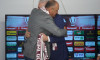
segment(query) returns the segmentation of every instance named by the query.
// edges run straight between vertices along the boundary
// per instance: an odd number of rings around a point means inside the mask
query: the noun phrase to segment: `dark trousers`
[[[24,59],[27,60],[33,60],[35,59],[31,59],[29,58],[24,56]]]

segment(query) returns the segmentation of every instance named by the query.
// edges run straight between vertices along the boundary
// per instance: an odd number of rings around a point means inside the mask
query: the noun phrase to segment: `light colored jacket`
[[[59,29],[55,24],[52,17],[46,13],[41,10],[42,9],[36,9],[36,8],[32,10],[29,20],[28,25],[28,30],[31,34],[31,37],[27,39],[27,40],[24,44],[24,52],[23,50],[24,56],[25,56],[32,59],[36,60],[36,53],[37,39],[39,34],[42,33],[46,33],[44,34],[48,35],[52,34],[59,37],[62,36],[66,36],[66,30],[64,29]],[[47,47],[48,56],[50,57],[50,46],[49,42],[45,42],[45,43]]]

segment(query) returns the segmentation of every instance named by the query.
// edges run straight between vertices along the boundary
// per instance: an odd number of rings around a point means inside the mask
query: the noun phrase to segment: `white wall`
[[[33,0],[0,0],[0,60],[5,60],[5,14],[30,14],[31,11],[33,7]]]
[[[100,6],[99,8],[100,4],[100,0],[62,0],[64,5],[67,12],[67,14],[100,14]],[[63,11],[60,12],[65,13]],[[61,9],[62,9],[62,8],[61,7]]]
[[[30,14],[31,11],[33,7],[37,7],[38,3],[37,4],[38,0],[34,0],[34,3],[33,0],[0,0],[0,60],[5,60],[5,14],[19,14],[17,15],[22,14]],[[100,6],[99,8],[100,4],[100,0],[57,0],[59,2],[60,6],[60,8],[59,13],[62,14],[100,14]],[[63,7],[63,6],[64,5],[65,9],[65,11]],[[62,1],[62,3],[60,2]],[[63,3],[63,5],[62,4]]]

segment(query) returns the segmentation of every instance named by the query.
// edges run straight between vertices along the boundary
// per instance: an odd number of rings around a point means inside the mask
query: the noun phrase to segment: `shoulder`
[[[38,13],[40,9],[36,8],[34,8],[33,10],[32,8],[31,14],[34,13]]]
[[[63,19],[63,17],[62,16],[57,14],[54,19],[56,21],[62,21]]]
[[[56,19],[58,17],[62,18],[62,15],[57,14],[55,17]]]

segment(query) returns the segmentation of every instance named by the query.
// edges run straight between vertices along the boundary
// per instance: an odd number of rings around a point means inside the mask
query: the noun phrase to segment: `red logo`
[[[67,30],[79,30],[79,27],[66,27]]]
[[[75,47],[74,50],[76,52],[83,52],[84,51],[84,47]]]
[[[94,52],[95,51],[95,47],[87,47],[84,49],[88,52]]]
[[[24,56],[21,52],[19,55],[18,53],[18,58],[24,58]]]
[[[69,46],[73,46],[73,42],[66,42],[66,45]]]

